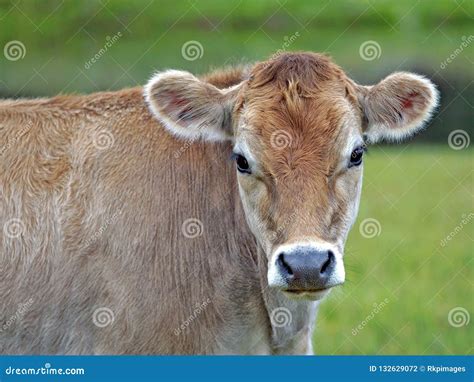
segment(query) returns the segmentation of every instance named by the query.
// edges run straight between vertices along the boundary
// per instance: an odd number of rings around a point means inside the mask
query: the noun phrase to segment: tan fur
[[[218,348],[217,341],[227,341],[216,334],[223,330],[242,331],[241,319],[230,315],[239,308],[243,317],[263,316],[258,290],[255,253],[251,252],[253,240],[246,231],[235,189],[234,169],[228,161],[230,146],[225,144],[213,145],[197,144],[189,147],[177,160],[173,155],[183,144],[166,133],[151,116],[143,100],[140,87],[113,93],[100,93],[89,96],[54,98],[50,100],[6,101],[0,105],[1,145],[5,145],[20,127],[31,122],[33,127],[3,153],[1,163],[2,225],[11,218],[20,218],[26,226],[20,238],[7,238],[1,230],[0,324],[16,313],[19,304],[33,297],[34,302],[23,318],[0,334],[0,352],[5,353],[212,353]],[[91,321],[94,309],[105,306],[113,310],[116,320],[110,327],[98,328]],[[204,229],[202,236],[190,240],[183,236],[181,226],[187,218],[201,219]],[[99,151],[93,144],[93,135],[103,129],[112,132],[115,142],[110,149]],[[207,297],[211,302],[183,334],[175,336],[174,332]],[[96,241],[86,246],[85,242],[119,210],[119,216]]]
[[[206,75],[200,80],[188,74],[173,74],[179,83],[169,81],[166,89],[184,97],[173,105],[163,96],[163,83],[149,83],[148,106],[140,88],[78,96],[0,102],[0,224],[0,354],[200,354],[229,353],[264,354],[311,353],[311,339],[317,303],[291,300],[267,287],[268,235],[253,234],[247,224],[250,210],[262,220],[264,230],[277,232],[270,245],[316,236],[330,242],[343,242],[356,213],[362,172],[346,172],[341,147],[345,147],[350,136],[362,133],[368,90],[348,80],[342,70],[324,56],[304,53],[284,54],[253,67],[231,68]],[[238,178],[230,157],[233,145],[243,134],[262,167],[259,180]],[[169,133],[173,126],[158,122],[156,112],[165,114],[178,128],[197,128],[192,144]],[[287,327],[274,327],[270,319],[273,308],[284,306],[293,313],[293,320]],[[277,150],[269,144],[273,133],[280,129],[292,135],[292,145],[286,150]],[[98,307],[111,309],[115,320],[104,328],[94,324],[93,316]],[[202,224],[202,235],[188,239],[182,232],[186,219],[198,219]],[[198,136],[205,138],[205,128],[213,129],[213,137],[230,137],[228,141],[209,143],[194,139]],[[19,237],[8,237],[8,224],[14,218],[22,224]],[[103,135],[110,141],[108,147],[98,147],[97,138]],[[18,315],[19,305],[31,301],[25,311]],[[194,114],[181,119],[189,111]]]

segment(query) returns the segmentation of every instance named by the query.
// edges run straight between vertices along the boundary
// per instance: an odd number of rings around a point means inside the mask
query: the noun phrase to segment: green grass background
[[[439,243],[459,224],[463,216],[473,212],[473,162],[472,147],[457,151],[448,147],[448,134],[455,129],[462,129],[471,134],[473,117],[473,43],[465,49],[444,69],[440,66],[472,33],[474,2],[466,0],[299,1],[295,0],[163,1],[154,0],[132,1],[119,0],[63,1],[0,0],[0,49],[11,40],[21,41],[26,49],[24,58],[12,62],[0,54],[0,97],[49,96],[59,93],[78,93],[143,85],[155,70],[174,68],[200,73],[225,65],[265,59],[279,49],[296,31],[300,35],[288,49],[327,52],[358,82],[371,85],[395,70],[414,71],[426,75],[436,83],[442,94],[440,107],[428,130],[406,145],[373,147],[366,158],[364,187],[359,217],[348,240],[346,258],[347,282],[322,304],[314,340],[316,352],[320,354],[459,354],[472,353],[474,308],[473,291],[473,252],[474,222],[469,223],[444,248]],[[184,59],[181,52],[182,44],[195,39],[204,47],[202,57],[194,61]],[[363,60],[359,53],[360,44],[370,40],[376,41],[381,47],[381,56],[372,61]],[[366,218],[376,219],[381,225],[381,234],[371,239],[361,237],[359,224]],[[449,312],[456,307],[467,309],[470,321],[466,326],[454,327],[448,323]],[[115,36],[119,31],[123,36],[88,70],[85,65],[104,45],[108,36]],[[351,331],[368,316],[377,304],[388,298],[389,303],[355,336]]]

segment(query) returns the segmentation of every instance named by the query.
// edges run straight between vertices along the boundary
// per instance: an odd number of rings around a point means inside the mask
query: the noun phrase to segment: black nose
[[[331,277],[334,272],[336,259],[333,252],[329,250],[324,251],[302,248],[289,253],[281,252],[277,257],[277,266],[281,274],[285,279],[288,285],[288,290],[314,290],[323,289],[331,287]]]

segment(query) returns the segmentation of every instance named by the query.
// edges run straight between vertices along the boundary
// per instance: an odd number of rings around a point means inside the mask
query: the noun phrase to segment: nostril
[[[293,274],[293,272],[291,268],[284,258],[284,253],[280,253],[277,259],[277,264],[286,271],[288,275],[292,276]]]
[[[327,259],[322,266],[320,270],[320,274],[324,274],[328,268],[334,261],[335,257],[333,252],[329,250],[327,253],[328,258]]]

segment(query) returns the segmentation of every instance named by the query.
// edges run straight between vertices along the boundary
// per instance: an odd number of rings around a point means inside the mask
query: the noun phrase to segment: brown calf
[[[0,353],[121,354],[189,354],[242,353],[251,354],[312,353],[311,338],[318,303],[331,288],[344,282],[343,250],[346,237],[357,213],[362,179],[362,160],[365,144],[383,139],[400,140],[419,130],[437,104],[437,91],[427,79],[410,73],[396,73],[371,87],[357,85],[325,56],[309,53],[287,53],[250,67],[216,72],[199,79],[186,72],[168,71],[156,74],[145,87],[89,95],[46,99],[6,101],[0,102],[0,190],[1,194],[0,271]]]

